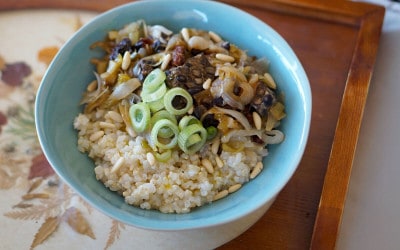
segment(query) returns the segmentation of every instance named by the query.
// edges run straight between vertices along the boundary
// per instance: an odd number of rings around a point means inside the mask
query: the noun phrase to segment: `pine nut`
[[[214,32],[213,31],[209,31],[209,35],[212,40],[216,43],[221,42],[222,40],[220,36]]]
[[[210,88],[212,82],[210,78],[208,78],[203,84],[203,89],[207,90],[208,89]]]
[[[257,162],[257,163],[253,169],[250,174],[250,179],[254,179],[261,171],[263,168],[263,163],[261,162]]]
[[[109,31],[108,34],[109,39],[112,40],[116,39],[118,35],[118,31]]]
[[[231,193],[235,192],[242,187],[242,184],[238,183],[239,184],[236,184],[232,186],[231,185],[228,189],[228,192]]]
[[[264,76],[264,79],[265,81],[269,88],[270,87],[272,89],[276,89],[276,84],[274,80],[270,74],[268,73],[266,73],[262,76]]]
[[[92,134],[89,138],[90,141],[97,141],[99,139],[104,135],[104,131],[100,130],[101,131],[97,131]]]
[[[129,51],[125,51],[124,56],[123,54],[122,64],[121,66],[122,70],[127,70],[129,67],[131,63],[131,56]]]
[[[111,173],[115,173],[123,164],[125,161],[126,160],[122,157],[120,157],[113,166],[111,170]]]
[[[188,42],[190,38],[190,36],[188,28],[184,28],[181,30],[181,34],[183,38],[186,42]]]
[[[167,68],[172,59],[172,58],[171,54],[167,54],[164,58],[162,63],[160,67],[161,69],[161,70],[165,71]]]
[[[253,112],[252,115],[254,124],[257,130],[260,130],[262,127],[262,121],[260,116],[257,112]]]
[[[154,156],[151,152],[149,152],[146,154],[146,158],[150,165],[153,166],[155,164],[156,160]]]
[[[99,126],[104,129],[108,128],[110,129],[114,129],[116,128],[115,124],[114,124],[107,122],[99,122]]]
[[[214,169],[212,163],[211,164],[210,160],[206,159],[203,159],[201,162],[203,166],[204,166],[208,173],[212,174],[214,173]]]
[[[216,159],[216,163],[219,168],[221,168],[225,165],[224,164],[222,160],[219,156],[216,156],[215,161]]]
[[[218,153],[220,144],[220,140],[218,139],[214,140],[214,141],[211,146],[211,149],[212,153],[216,155]]]
[[[235,58],[229,55],[228,55],[221,53],[217,53],[216,56],[217,59],[227,62],[234,62],[235,60]]]
[[[126,130],[131,137],[136,137],[137,135],[137,134],[133,129],[132,127],[126,127]]]
[[[92,92],[97,89],[97,81],[95,80],[93,81],[87,86],[87,90],[88,92]]]
[[[252,74],[248,82],[249,82],[250,85],[252,85],[256,83],[256,81],[257,83],[259,79],[259,75],[257,74]]]
[[[191,36],[187,43],[190,49],[194,49],[201,50],[201,51],[205,50],[209,48],[211,42],[200,36]]]
[[[214,196],[213,202],[214,201],[221,199],[225,197],[229,194],[228,190],[224,190],[219,192]]]

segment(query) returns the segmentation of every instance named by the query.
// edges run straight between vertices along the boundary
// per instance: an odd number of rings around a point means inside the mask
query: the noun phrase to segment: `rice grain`
[[[98,140],[99,139],[105,134],[104,131],[100,130],[98,131],[97,131],[90,135],[89,140],[93,142]]]

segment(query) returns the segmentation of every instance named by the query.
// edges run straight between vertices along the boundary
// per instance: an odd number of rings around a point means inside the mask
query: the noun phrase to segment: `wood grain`
[[[384,13],[384,9],[381,8],[371,9],[366,10],[368,11],[360,23],[356,47],[353,56],[342,103],[330,159],[322,193],[319,210],[314,228],[315,228],[312,241],[312,249],[321,249],[322,246],[332,248],[335,246],[336,238],[339,231],[341,218],[344,208],[346,195],[351,173],[355,151],[363,115],[366,99],[368,92],[379,41]]]
[[[334,249],[340,226],[361,122],[378,45],[384,13],[384,9],[376,6],[343,1],[318,1],[310,0],[298,2],[286,0],[282,1],[274,1],[270,4],[264,4],[259,0],[245,2],[233,1],[236,5],[254,14],[275,28],[292,46],[302,62],[310,79],[313,95],[313,112],[311,132],[308,146],[304,157],[295,176],[282,193],[274,205],[261,220],[267,223],[275,222],[282,210],[291,211],[296,208],[298,213],[292,212],[285,220],[279,221],[287,226],[269,225],[269,241],[255,246],[268,249]],[[301,192],[293,199],[299,203],[293,208],[283,202],[289,196],[297,192]],[[271,239],[278,235],[274,232],[283,232],[284,241],[271,243]],[[257,224],[253,228],[258,232],[266,226]],[[226,249],[235,246],[235,241],[225,245]],[[316,200],[310,194],[318,194],[321,198]],[[302,195],[309,199],[305,204]],[[269,16],[269,11],[279,14]],[[299,212],[304,210],[303,219]],[[314,225],[312,231],[308,222]],[[293,231],[299,235],[294,236]],[[246,236],[242,235],[237,240]],[[318,200],[318,204],[313,203]]]
[[[313,98],[313,114],[309,141],[303,158],[298,169],[292,179],[280,194],[271,208],[254,226],[234,240],[220,247],[219,249],[334,249],[341,222],[359,131],[378,45],[384,12],[382,7],[364,3],[343,1],[293,0],[227,0],[226,2],[242,9],[256,16],[277,30],[290,44],[302,63],[310,80]],[[100,12],[130,1],[124,0],[107,1],[103,0],[22,0],[16,1],[0,0],[0,10],[36,8],[53,8],[91,10]]]
[[[277,219],[281,209],[280,201],[286,199],[286,191],[290,194],[301,191],[320,195],[319,203],[315,204],[312,198],[305,203],[296,204],[297,212],[304,210],[306,216],[294,212],[283,223],[289,223],[290,226],[268,226],[272,235],[282,231],[289,242],[275,243],[266,242],[256,247],[299,249],[334,249],[340,226],[361,122],[378,45],[384,13],[384,9],[376,6],[343,1],[304,1],[300,3],[292,1],[275,1],[269,5],[256,0],[244,4],[240,1],[233,1],[240,7],[254,14],[275,28],[292,46],[302,62],[310,79],[313,95],[313,113],[310,139],[305,155],[297,173],[282,193],[278,200],[262,219],[266,224]],[[299,202],[304,201],[300,198],[308,194],[299,194],[293,199]],[[268,17],[269,10],[280,15]],[[232,242],[225,245],[227,249],[236,243]],[[311,173],[318,173],[318,176],[311,177]],[[299,234],[293,238],[293,231]],[[308,238],[307,242],[299,235]],[[313,224],[312,231],[308,222]],[[288,204],[282,204],[287,210]],[[307,237],[310,232],[311,240]],[[306,234],[303,230],[310,230]],[[318,178],[324,176],[323,180]],[[284,2],[284,6],[279,5]]]

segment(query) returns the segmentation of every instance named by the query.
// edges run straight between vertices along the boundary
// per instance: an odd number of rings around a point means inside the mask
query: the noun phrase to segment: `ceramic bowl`
[[[231,6],[213,1],[187,0],[154,1],[150,0],[130,3],[113,9],[99,15],[79,30],[61,49],[49,67],[38,90],[35,109],[37,132],[42,149],[51,165],[62,180],[93,206],[105,214],[117,220],[140,228],[156,230],[182,230],[212,227],[237,220],[260,209],[266,211],[294,173],[303,155],[309,132],[311,112],[311,93],[308,79],[299,60],[288,44],[278,33],[265,23],[251,15]],[[270,146],[268,155],[263,161],[265,166],[260,175],[246,184],[238,191],[220,200],[195,209],[191,213],[181,214],[166,214],[156,211],[140,209],[126,204],[121,196],[111,191],[95,178],[93,161],[77,150],[77,132],[73,127],[74,118],[83,110],[79,103],[88,82],[93,80],[93,65],[89,62],[91,58],[100,56],[99,52],[89,49],[90,45],[104,38],[109,30],[122,28],[126,24],[143,18],[148,24],[161,24],[176,32],[185,27],[189,27],[214,31],[227,40],[248,51],[248,54],[267,58],[270,62],[270,72],[277,82],[280,92],[284,93],[287,117],[283,121],[280,128],[284,133],[286,138],[281,144]]]

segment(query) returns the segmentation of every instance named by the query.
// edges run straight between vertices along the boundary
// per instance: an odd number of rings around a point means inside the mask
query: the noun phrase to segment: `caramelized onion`
[[[257,136],[263,141],[265,145],[270,144],[277,144],[282,142],[284,138],[284,134],[280,131],[278,130],[266,131],[254,129],[249,129],[251,130],[233,130],[227,133],[221,137],[221,143],[226,143],[230,141],[233,138],[237,141],[245,142],[249,137],[253,136]]]
[[[104,84],[102,79],[98,73],[97,72],[93,72],[96,78],[97,86],[97,87],[94,91],[88,92],[90,91],[85,92],[82,99],[80,103],[81,105],[84,104],[94,101],[100,95],[102,91],[102,87]]]
[[[95,109],[95,108],[100,106],[101,105],[109,98],[110,94],[110,92],[108,88],[106,88],[97,95],[89,102],[87,104],[85,108],[85,113],[89,113]]]
[[[230,116],[234,118],[242,125],[244,129],[249,130],[252,128],[249,122],[245,116],[241,113],[237,111],[234,110],[217,107],[214,107],[202,115],[201,122],[207,114],[220,113],[222,113]]]
[[[245,75],[236,68],[230,65],[224,65],[219,67],[218,67],[216,71],[216,74],[222,78],[231,77],[233,77],[237,79],[238,81],[242,82],[246,82],[246,78]]]
[[[254,96],[254,90],[248,82],[244,74],[233,66],[224,65],[219,67],[218,67],[216,72],[219,77],[212,83],[210,90],[214,98],[221,97],[225,103],[234,108],[241,110],[243,110],[245,106],[251,102]],[[235,93],[236,88],[239,89],[238,94]]]
[[[177,46],[185,46],[185,43],[181,36],[179,34],[175,34],[169,39],[167,44],[166,47],[165,51],[171,51]]]
[[[121,116],[124,122],[127,129],[131,127],[132,125],[130,118],[129,112],[130,104],[126,101],[124,100],[118,104],[118,109]]]
[[[113,101],[117,101],[122,99],[128,96],[129,95],[139,87],[141,86],[141,85],[140,81],[136,78],[132,78],[127,81],[117,85],[113,90],[113,91],[110,96],[109,99]]]
[[[261,138],[262,136],[263,130],[251,129],[249,130],[233,130],[229,132],[221,137],[221,141],[222,143],[226,143],[230,141],[233,136],[235,139],[236,140],[243,141],[243,138],[251,136],[255,136],[255,135]]]
[[[271,130],[273,131],[269,131],[265,133],[264,132],[262,139],[268,144],[277,144],[281,143],[284,139],[284,135],[282,131],[278,130]]]
[[[240,89],[240,94],[236,95],[234,90],[235,88],[236,82],[234,78],[225,78],[222,85],[222,92],[221,96],[228,105],[234,108],[239,108],[237,109],[243,110],[245,105],[249,104],[254,96],[254,89],[246,82],[239,83],[238,86]]]
[[[250,64],[255,72],[259,74],[263,74],[264,72],[268,72],[269,64],[269,62],[265,57],[254,60],[254,61]]]

